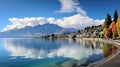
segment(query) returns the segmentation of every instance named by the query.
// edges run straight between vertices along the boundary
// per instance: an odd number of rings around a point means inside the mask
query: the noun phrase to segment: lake
[[[112,54],[114,53],[117,48],[114,44],[106,43],[107,42],[93,41],[81,39],[44,39],[26,38],[1,38],[0,41],[0,67],[79,67],[85,67],[91,63],[93,63],[101,60],[107,57]]]

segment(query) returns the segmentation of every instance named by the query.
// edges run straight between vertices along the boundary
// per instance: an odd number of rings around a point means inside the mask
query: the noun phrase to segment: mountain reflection
[[[4,39],[4,46],[7,51],[10,52],[10,56],[17,57],[19,56],[23,58],[39,59],[49,58],[60,57],[64,57],[73,59],[78,60],[86,59],[95,54],[95,55],[104,54],[104,57],[106,57],[113,53],[115,50],[116,48],[113,44],[111,47],[111,44],[107,45],[107,43],[103,43],[98,41],[88,41],[80,39],[72,40],[68,39],[62,40],[50,40],[34,39]]]

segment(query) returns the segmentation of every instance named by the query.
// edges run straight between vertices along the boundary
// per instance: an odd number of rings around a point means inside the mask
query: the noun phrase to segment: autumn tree
[[[112,29],[107,29],[105,34],[107,38],[112,38]]]
[[[106,36],[110,38],[112,36],[113,37],[117,37],[119,33],[119,37],[120,35],[120,33],[117,32],[120,31],[120,20],[116,20],[118,19],[118,14],[116,9],[114,13],[114,18],[112,22],[111,20],[111,16],[107,13],[105,20],[105,21],[102,26],[103,31]]]
[[[111,16],[107,13],[105,20],[102,26],[102,28],[105,35],[106,33],[106,32],[110,25],[112,21],[111,20]]]
[[[119,37],[120,35],[120,17],[118,17],[116,25],[117,26],[117,30]]]
[[[113,20],[116,24],[118,17],[118,15],[117,10],[115,10],[114,15],[114,20]]]
[[[109,25],[109,29],[111,29],[112,33],[112,37],[117,37],[117,27],[115,22],[112,22],[110,26]]]

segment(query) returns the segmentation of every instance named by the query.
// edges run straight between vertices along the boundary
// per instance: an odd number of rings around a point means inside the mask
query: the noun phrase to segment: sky
[[[96,25],[102,24],[103,23],[106,16],[106,13],[109,13],[113,19],[114,10],[117,9],[119,15],[120,11],[119,5],[120,1],[120,0],[0,0],[0,31],[5,31],[14,29],[18,29],[23,28],[27,26],[29,26],[33,27],[40,24],[43,25],[41,24],[49,23],[56,24],[62,27],[67,28],[72,28],[81,29],[87,26]]]

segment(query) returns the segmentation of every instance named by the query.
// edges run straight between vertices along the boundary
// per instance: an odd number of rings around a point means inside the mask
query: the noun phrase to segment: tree
[[[107,13],[105,20],[102,27],[105,28],[107,28],[108,29],[112,21],[111,20],[111,16]]]
[[[113,37],[116,37],[117,35],[117,27],[115,22],[112,22],[110,26],[109,25],[109,29],[113,30],[112,31]]]
[[[118,17],[118,15],[117,10],[115,10],[114,15],[114,20],[113,20],[116,24]]]
[[[103,22],[102,28],[105,35],[106,33],[106,32],[112,22],[111,20],[111,16],[107,13],[104,23]]]
[[[112,29],[107,29],[106,33],[105,34],[107,38],[112,38]]]
[[[79,33],[82,31],[78,30],[78,34]]]
[[[105,34],[107,30],[105,27],[103,30],[103,34]]]
[[[118,17],[116,25],[117,26],[117,30],[119,37],[120,35],[120,17]]]
[[[54,37],[56,35],[53,34],[50,36]]]
[[[94,27],[96,26],[92,25],[92,29],[96,28]]]

